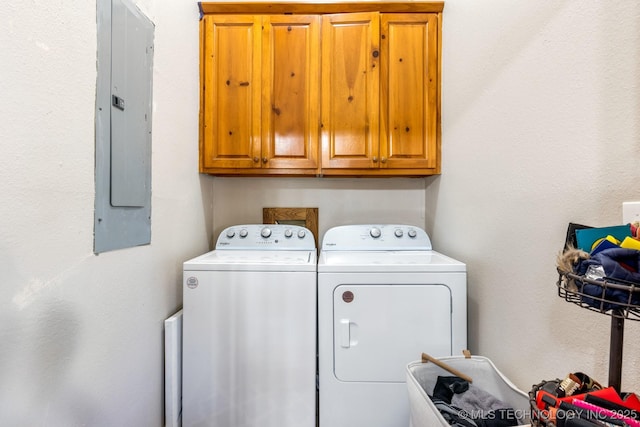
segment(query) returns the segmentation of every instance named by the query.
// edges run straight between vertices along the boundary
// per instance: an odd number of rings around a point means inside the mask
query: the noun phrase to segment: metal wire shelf
[[[596,280],[558,269],[559,277],[557,283],[558,295],[566,300],[579,306],[611,317],[611,326],[609,360],[609,385],[620,391],[621,381],[624,323],[625,319],[640,321],[640,283],[631,282],[608,278],[601,280]]]
[[[640,283],[636,283],[608,278],[601,280],[595,280],[569,272],[565,272],[558,269],[559,277],[557,283],[558,295],[567,301],[596,312],[618,318],[640,321]]]

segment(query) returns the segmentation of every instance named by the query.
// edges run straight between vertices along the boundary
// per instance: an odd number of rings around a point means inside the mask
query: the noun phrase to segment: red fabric
[[[542,401],[542,397],[546,395],[550,396],[557,401],[557,405],[562,401],[570,403],[575,399],[584,400],[586,395],[593,395],[617,404],[629,409],[640,411],[640,400],[636,394],[632,394],[624,400],[620,397],[616,390],[612,387],[608,387],[603,389],[577,395],[565,397],[566,398],[558,398],[555,396],[542,390],[537,392],[536,397],[536,401],[537,407],[541,410],[548,409],[546,404]]]

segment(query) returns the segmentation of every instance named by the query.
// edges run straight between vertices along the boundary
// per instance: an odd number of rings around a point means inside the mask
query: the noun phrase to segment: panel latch
[[[112,105],[117,108],[121,110],[124,110],[125,108],[125,101],[123,98],[119,97],[116,95],[112,95]]]

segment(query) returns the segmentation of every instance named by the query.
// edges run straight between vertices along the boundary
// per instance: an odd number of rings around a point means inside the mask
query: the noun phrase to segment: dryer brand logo
[[[197,278],[192,276],[187,279],[186,282],[187,287],[191,289],[195,289],[198,285],[198,280]]]
[[[342,298],[344,302],[349,303],[353,302],[354,298],[354,296],[353,292],[349,291],[345,291],[342,295]]]

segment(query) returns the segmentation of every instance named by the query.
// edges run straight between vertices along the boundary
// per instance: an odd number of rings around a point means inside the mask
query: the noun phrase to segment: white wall
[[[319,208],[318,240],[321,245],[321,237],[327,229],[337,225],[367,223],[390,223],[409,224],[423,227],[425,220],[425,182],[423,178],[366,178],[360,179],[342,178],[223,178],[214,178],[214,190],[216,201],[214,208],[215,225],[214,234],[215,239],[226,226],[245,223],[262,223],[262,207],[315,207]]]
[[[0,426],[160,426],[163,422],[163,320],[181,306],[181,262],[208,249],[213,219],[211,178],[197,174],[198,66],[198,11],[195,1],[148,1],[142,6],[156,26],[155,45],[152,176],[152,245],[93,255],[94,165],[94,127],[96,84],[96,3],[65,0],[27,2],[11,0],[0,3],[0,49],[3,59],[0,68],[0,145],[2,152],[0,163],[0,273]]]
[[[445,4],[443,78],[443,175],[426,179],[299,179],[211,178],[197,175],[198,30],[196,1],[139,0],[138,4],[156,24],[154,83],[152,245],[97,255],[92,254],[96,32],[95,2],[8,0],[0,3],[1,48],[0,159],[0,338],[0,424],[20,426],[157,426],[162,424],[162,321],[180,306],[181,261],[206,250],[212,237],[228,224],[260,221],[262,206],[319,206],[321,233],[333,225],[358,222],[404,222],[426,225],[437,248],[469,263],[470,349],[490,357],[524,390],[540,380],[582,370],[606,383],[610,319],[564,302],[555,295],[554,257],[560,248],[568,221],[607,226],[620,222],[620,202],[640,199],[638,188],[640,151],[640,4],[633,0],[579,2],[575,0],[448,0]],[[640,366],[637,322],[627,322],[623,388],[640,392]]]
[[[525,391],[540,380],[566,376],[568,372],[583,371],[606,384],[608,377],[610,317],[584,310],[557,297],[555,257],[562,247],[569,222],[600,226],[620,224],[622,201],[640,200],[640,7],[638,1],[577,1],[447,0],[444,19],[443,98],[443,175],[429,180],[426,198],[428,226],[436,246],[469,263],[470,346],[474,352],[489,356]],[[626,321],[622,389],[640,392],[640,347],[638,322]]]

